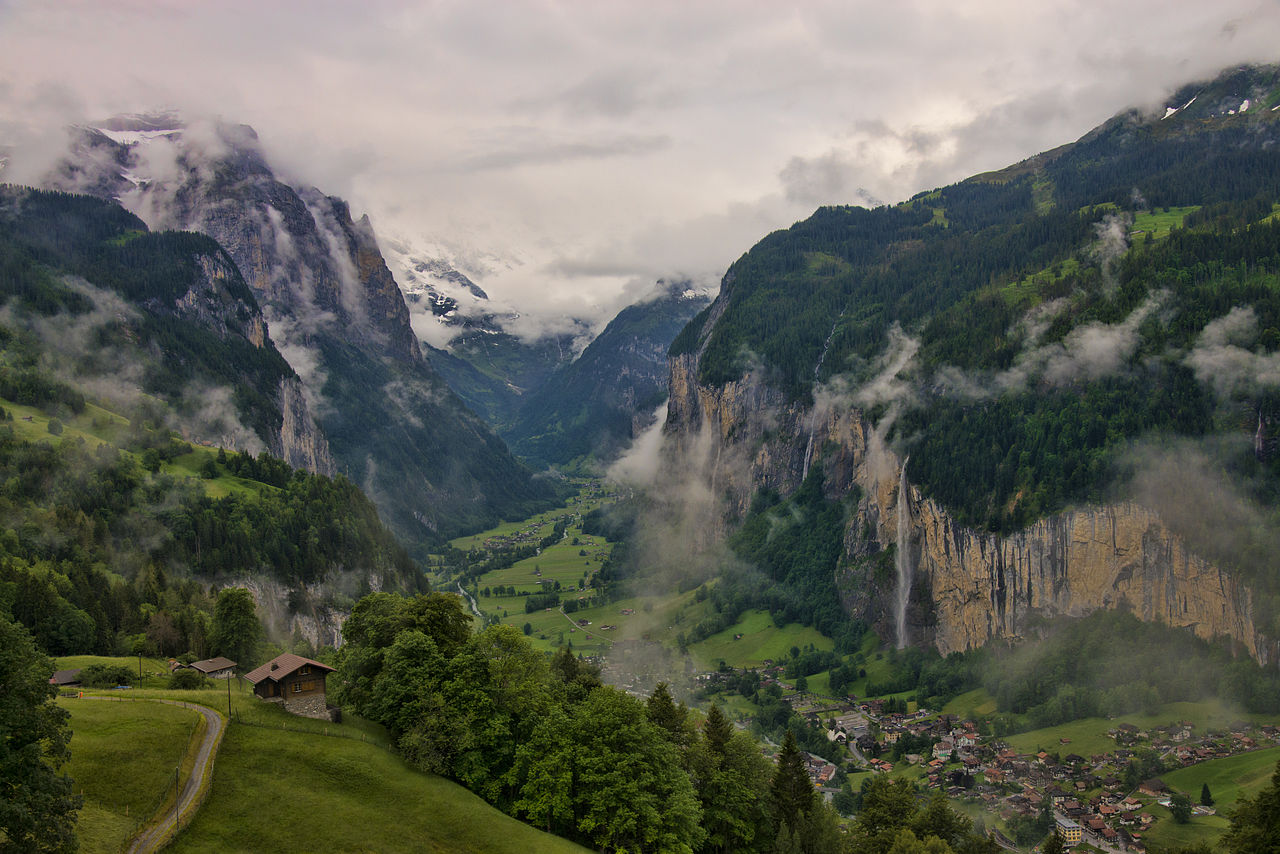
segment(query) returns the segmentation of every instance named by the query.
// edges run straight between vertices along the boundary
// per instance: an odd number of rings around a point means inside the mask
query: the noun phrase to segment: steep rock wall
[[[331,455],[327,440],[317,426],[309,408],[301,382],[294,377],[282,381],[279,395],[282,420],[278,448],[273,448],[273,453],[294,467],[329,476],[336,474],[336,467]]]
[[[942,654],[974,647],[993,639],[1021,636],[1037,618],[1059,615],[1081,616],[1101,608],[1129,607],[1141,619],[1192,628],[1200,637],[1230,636],[1260,662],[1277,659],[1276,643],[1254,628],[1250,592],[1232,574],[1196,555],[1151,510],[1131,503],[1071,509],[1008,537],[972,530],[956,522],[945,509],[908,484],[907,507],[910,517],[901,543],[909,557],[913,580],[907,617],[909,642],[935,645]],[[679,460],[701,443],[715,491],[728,502],[728,521],[743,516],[755,491],[766,486],[787,495],[799,486],[810,447],[813,466],[821,466],[829,498],[858,495],[857,511],[847,525],[840,580],[847,609],[876,624],[886,638],[894,635],[892,604],[897,578],[883,570],[899,544],[898,497],[902,460],[887,447],[859,408],[813,409],[787,400],[751,375],[712,389],[698,384],[696,353],[672,358],[667,431]]]

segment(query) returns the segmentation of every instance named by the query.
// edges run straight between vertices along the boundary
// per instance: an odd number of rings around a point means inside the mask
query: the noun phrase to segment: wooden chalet
[[[195,670],[210,678],[222,679],[231,678],[235,675],[234,670],[237,663],[223,656],[194,662],[186,665],[179,665],[173,669],[187,668]]]
[[[286,652],[246,674],[244,678],[253,685],[255,695],[266,701],[281,703],[287,711],[302,716],[323,719],[333,718],[326,701],[326,675],[335,669],[319,662]]]
[[[54,671],[48,682],[57,687],[68,687],[80,684],[80,678],[81,668]]]

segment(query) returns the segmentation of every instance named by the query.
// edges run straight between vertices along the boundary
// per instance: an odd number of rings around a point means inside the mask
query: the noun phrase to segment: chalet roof
[[[57,686],[76,684],[80,683],[80,677],[81,669],[68,669],[55,671],[49,679],[50,684]]]
[[[326,672],[333,672],[335,668],[313,660],[289,653],[284,653],[250,672],[243,677],[253,685],[265,680],[278,681],[308,665],[321,669]]]
[[[237,663],[225,657],[216,657],[214,658],[193,662],[186,666],[206,674],[215,672],[235,667]]]

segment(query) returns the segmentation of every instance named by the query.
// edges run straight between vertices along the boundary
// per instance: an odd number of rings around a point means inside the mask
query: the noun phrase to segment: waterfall
[[[811,464],[818,413],[815,399],[815,408],[810,412],[809,425],[809,432],[802,470],[802,483],[807,477]],[[815,389],[818,382],[820,373],[840,318],[836,319],[826,339],[819,359],[815,366],[813,376]]]
[[[897,536],[896,555],[897,587],[895,599],[895,618],[897,647],[902,650],[908,642],[906,620],[906,613],[912,581],[912,567],[910,559],[909,531],[910,527],[910,509],[908,499],[908,487],[906,474],[907,456],[902,463],[897,506]]]

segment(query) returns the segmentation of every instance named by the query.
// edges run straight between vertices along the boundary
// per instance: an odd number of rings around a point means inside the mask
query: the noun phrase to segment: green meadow
[[[91,854],[120,851],[130,838],[166,804],[172,804],[176,769],[183,765],[186,753],[204,733],[203,718],[194,710],[160,703],[87,699],[59,699],[59,705],[70,712],[73,735],[70,745],[71,759],[61,770],[74,780],[74,791],[85,799],[76,825],[81,851]]]
[[[226,733],[215,765],[212,791],[190,825],[167,850],[175,852],[250,852],[271,851],[384,852],[584,852],[584,848],[537,830],[503,814],[463,788],[444,779],[416,771],[386,749],[358,740],[232,724]]]
[[[1273,716],[1243,714],[1216,700],[1199,702],[1185,702],[1164,704],[1153,714],[1133,714],[1119,715],[1112,719],[1087,718],[1056,726],[1009,736],[1005,739],[1013,749],[1023,752],[1034,752],[1042,749],[1049,752],[1075,753],[1083,756],[1110,751],[1115,748],[1115,741],[1106,735],[1120,723],[1129,723],[1142,729],[1183,721],[1192,722],[1198,735],[1210,730],[1223,730],[1236,721],[1250,721],[1258,723],[1273,723]],[[1066,744],[1061,743],[1062,738],[1070,739]]]
[[[149,818],[172,807],[174,769],[182,761],[180,780],[185,786],[191,759],[183,753],[203,735],[203,720],[193,709],[144,701],[161,698],[203,704],[226,714],[230,700],[231,715],[214,767],[210,795],[167,852],[311,850],[351,852],[580,852],[586,849],[541,832],[503,814],[457,784],[412,769],[391,752],[384,729],[350,714],[339,724],[289,715],[276,705],[260,702],[240,679],[192,691],[174,691],[145,686],[127,691],[85,691],[85,699],[64,698],[57,701],[72,713],[72,759],[65,769],[86,799],[77,830],[84,852],[117,852]],[[58,666],[95,663],[65,658]],[[127,664],[126,659],[97,659],[98,663]],[[118,703],[92,697],[128,700]],[[155,662],[144,659],[145,671]]]
[[[700,665],[707,669],[714,669],[721,659],[730,667],[743,668],[762,666],[767,659],[779,663],[786,660],[792,647],[805,648],[810,644],[821,650],[831,650],[834,642],[813,628],[791,623],[781,628],[775,626],[768,613],[761,611],[746,611],[735,625],[689,646],[689,651]]]

